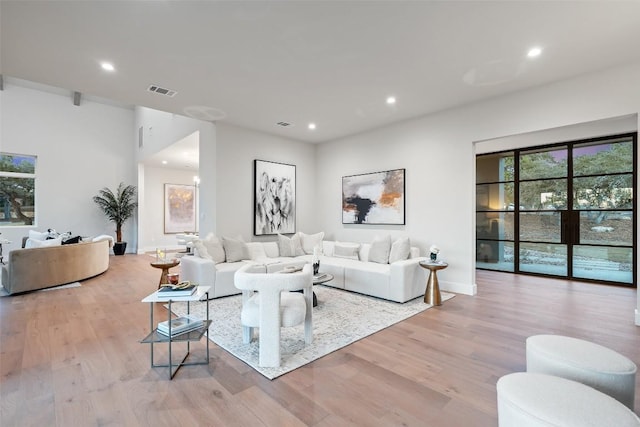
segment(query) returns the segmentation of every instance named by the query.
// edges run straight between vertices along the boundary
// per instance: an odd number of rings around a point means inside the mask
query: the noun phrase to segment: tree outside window
[[[35,221],[35,180],[36,156],[14,154],[4,153],[0,153],[0,226],[34,225]]]

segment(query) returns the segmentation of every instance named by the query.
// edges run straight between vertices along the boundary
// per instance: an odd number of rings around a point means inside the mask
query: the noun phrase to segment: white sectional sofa
[[[318,240],[316,235],[316,246],[307,244],[281,250],[287,238],[279,235],[279,242],[242,242],[237,239],[219,239],[212,237],[219,243],[211,243],[211,236],[200,242],[194,242],[195,255],[181,257],[181,279],[212,287],[212,297],[216,298],[241,293],[234,285],[234,274],[241,267],[249,263],[263,266],[265,272],[275,272],[289,266],[300,266],[313,261],[313,247],[322,247],[321,254],[316,253],[320,262],[320,272],[332,274],[334,279],[323,284],[329,286],[402,303],[423,295],[425,291],[426,270],[419,266],[419,261],[427,259],[419,256],[419,248],[409,246],[407,238],[405,244],[405,253],[393,257],[391,263],[384,263],[384,255],[380,257],[378,242],[366,243],[341,242]],[[374,256],[370,254],[372,245],[377,245],[375,250],[378,262],[370,261]]]

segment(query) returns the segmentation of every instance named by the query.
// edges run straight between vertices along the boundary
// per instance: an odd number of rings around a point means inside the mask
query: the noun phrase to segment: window
[[[35,212],[35,198],[36,156],[4,153],[0,153],[0,226],[12,226],[33,225],[36,219]]]

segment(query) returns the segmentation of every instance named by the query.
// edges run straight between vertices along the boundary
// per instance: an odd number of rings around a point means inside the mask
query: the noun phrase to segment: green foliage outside
[[[34,221],[35,179],[27,177],[0,176],[0,207],[2,210],[0,217],[4,217],[3,222],[14,223],[20,225],[33,225]],[[7,172],[30,174],[35,174],[35,157],[0,154],[0,171]]]
[[[581,210],[618,209],[631,209],[633,198],[632,190],[633,186],[633,146],[631,141],[600,145],[603,149],[597,151],[597,146],[576,149],[576,154],[573,159],[574,189],[574,198],[573,209]],[[553,156],[554,152],[544,151],[545,152],[523,153],[520,157],[520,205],[527,210],[558,210],[567,208],[566,178],[568,174],[568,166],[566,156]],[[514,181],[514,156],[502,158],[502,167],[505,181]],[[506,191],[504,202],[506,206],[513,206],[513,195]],[[602,217],[606,214],[602,214],[595,214]],[[616,174],[603,176],[601,174]]]

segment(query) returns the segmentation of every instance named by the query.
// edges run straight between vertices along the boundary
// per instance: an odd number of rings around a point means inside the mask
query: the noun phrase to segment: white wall
[[[274,240],[274,237],[253,237],[253,166],[256,159],[296,165],[296,231],[302,231],[306,233],[313,233],[320,230],[317,223],[317,200],[315,192],[316,173],[315,145],[299,142],[248,130],[219,122],[217,126],[217,169],[218,179],[217,194],[216,229],[219,236],[233,237],[240,235],[246,240]],[[204,166],[201,159],[200,170]]]
[[[132,134],[134,114],[132,109],[108,105],[83,98],[80,106],[73,106],[71,94],[64,95],[21,86],[5,80],[4,90],[0,92],[1,115],[0,120],[0,151],[38,156],[36,174],[36,225],[27,227],[1,227],[2,236],[14,242],[4,247],[5,253],[20,247],[22,237],[28,234],[28,229],[43,230],[54,227],[58,232],[69,231],[81,235],[107,234],[115,237],[115,226],[107,220],[92,199],[102,187],[115,189],[120,182],[135,184],[134,139]],[[123,238],[134,248],[136,241],[135,219],[123,224]]]
[[[586,122],[577,124],[508,136],[482,141],[478,141],[475,145],[477,154],[490,153],[504,150],[506,146],[510,149],[516,149],[555,143],[560,142],[566,142],[603,136],[607,136],[635,132],[638,130],[638,118],[636,114],[626,116],[610,118],[590,122]]]
[[[138,253],[141,253],[153,251],[157,248],[174,249],[179,249],[184,250],[184,246],[178,245],[175,234],[164,234],[164,184],[174,184],[193,185],[193,180],[194,172],[190,171],[166,168],[159,168],[144,166],[144,196],[145,212],[144,221],[144,227],[141,228],[139,236],[139,244]]]
[[[135,123],[136,135],[138,135],[138,129],[142,127],[143,135],[143,146],[137,150],[136,154],[138,163],[191,134],[198,131],[199,143],[199,175],[200,179],[199,196],[199,229],[201,233],[207,233],[215,230],[215,215],[211,214],[216,210],[216,125],[211,122],[202,121],[183,116],[142,107],[135,107]],[[153,213],[148,211],[154,207],[146,205],[146,188],[143,167],[139,167],[138,178],[139,184],[139,215],[145,218]],[[149,238],[157,232],[154,228],[147,230],[147,226],[152,227],[154,225],[141,222],[138,232],[146,238]],[[145,246],[151,243],[145,240]]]
[[[331,238],[348,240],[369,241],[377,234],[388,233],[392,235],[406,234],[421,247],[423,255],[430,244],[435,243],[442,248],[442,257],[450,263],[450,267],[438,274],[442,289],[470,293],[475,292],[475,151],[474,142],[507,136],[617,117],[634,116],[640,111],[640,63],[579,77],[398,124],[374,131],[323,144],[318,147],[317,184],[319,223]],[[342,225],[340,220],[341,176],[406,167],[406,181],[407,225],[402,227]],[[512,148],[505,144],[498,149]]]

